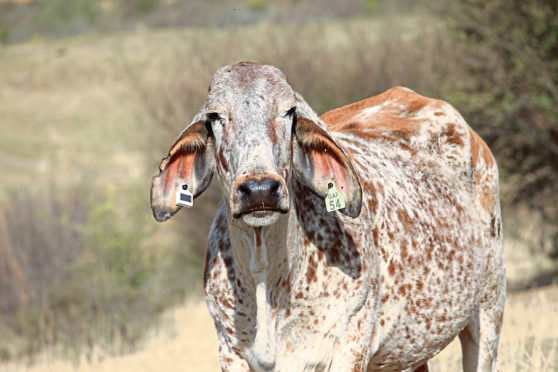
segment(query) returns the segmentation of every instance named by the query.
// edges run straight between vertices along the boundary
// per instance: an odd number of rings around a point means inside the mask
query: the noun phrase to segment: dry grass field
[[[19,363],[0,365],[0,371],[11,372],[27,371],[31,372],[100,371],[184,371],[213,372],[219,370],[217,355],[217,341],[213,324],[203,301],[191,299],[181,306],[167,311],[158,327],[152,330],[141,347],[137,352],[121,356],[111,356],[96,348],[88,357],[83,356],[78,363],[71,363],[53,353],[43,353],[38,359],[35,365],[29,366]],[[508,295],[499,352],[500,363],[503,371],[538,371],[543,372],[558,371],[558,285],[556,284],[519,292],[513,292]],[[521,282],[527,272],[533,273],[536,269],[550,264],[535,260],[526,264],[524,254],[517,254],[522,249],[516,242],[508,241],[506,252],[508,257],[509,275],[514,283]],[[431,371],[448,372],[461,370],[461,352],[457,339],[428,364]]]
[[[93,35],[53,41],[36,40],[0,48],[0,205],[9,199],[8,190],[27,188],[42,188],[49,179],[67,185],[89,182],[118,192],[131,185],[141,185],[145,190],[145,213],[149,214],[148,193],[150,174],[154,172],[162,152],[145,113],[139,106],[132,82],[140,75],[141,84],[154,85],[175,79],[177,74],[188,77],[194,86],[207,86],[212,71],[222,64],[240,59],[259,59],[260,53],[239,41],[264,30],[256,27],[231,31],[190,30],[172,31],[142,31],[104,36]],[[198,282],[195,296],[182,305],[166,311],[157,326],[149,330],[137,351],[116,357],[97,345],[82,356],[68,361],[63,350],[55,348],[41,352],[32,365],[21,362],[0,363],[0,371],[218,371],[216,338],[212,322],[199,295],[202,286]],[[558,284],[545,285],[534,289],[509,292],[500,347],[500,358],[503,371],[558,371]],[[555,264],[541,257],[533,257],[527,248],[529,235],[537,226],[522,227],[522,221],[508,217],[508,231],[525,229],[524,238],[507,238],[506,245],[509,278],[513,286],[519,286],[541,272],[556,270]],[[350,35],[376,32],[379,26],[361,21],[346,25],[334,24],[318,31],[331,44],[342,45]],[[432,371],[460,371],[460,347],[455,341],[429,364]],[[155,234],[147,244],[175,241],[176,233],[168,225],[157,225]],[[195,51],[207,45],[209,39],[218,53],[195,56]],[[198,102],[183,102],[194,108],[201,103],[203,92],[193,91]],[[180,69],[177,56],[187,56],[190,51],[192,59]],[[174,135],[171,130],[160,135],[169,143]],[[182,118],[174,128],[174,133],[190,118]],[[239,47],[228,54],[222,51],[232,45]],[[273,62],[273,54],[267,53],[267,62]]]
[[[184,371],[213,372],[219,370],[217,355],[217,342],[213,325],[203,302],[188,302],[184,306],[168,311],[165,316],[165,324],[152,333],[143,346],[141,351],[132,354],[116,357],[109,357],[98,351],[87,361],[84,357],[78,366],[48,355],[41,356],[39,364],[30,367],[12,364],[0,367],[2,371],[10,372],[27,371],[31,372],[64,371],[144,371],[148,372],[165,371]],[[550,286],[510,296],[507,303],[506,311],[500,346],[500,362],[503,371],[558,371],[558,286]],[[454,341],[439,355],[429,363],[430,371],[450,372],[461,370],[461,351],[458,341]]]

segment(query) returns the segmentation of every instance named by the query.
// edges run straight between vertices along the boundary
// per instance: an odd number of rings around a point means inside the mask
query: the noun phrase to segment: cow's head
[[[222,67],[215,74],[211,83],[207,100],[192,122],[180,135],[160,165],[160,173],[152,179],[151,200],[154,217],[159,221],[167,220],[180,209],[175,203],[175,194],[181,184],[186,183],[195,197],[202,193],[210,184],[213,174],[217,174],[231,215],[252,226],[266,226],[276,222],[280,214],[288,212],[290,207],[289,185],[293,177],[322,198],[326,196],[329,182],[333,179],[345,198],[346,206],[342,212],[352,217],[359,216],[361,205],[361,188],[350,161],[345,152],[331,137],[318,117],[301,97],[293,91],[282,72],[273,66],[243,62],[235,65]]]

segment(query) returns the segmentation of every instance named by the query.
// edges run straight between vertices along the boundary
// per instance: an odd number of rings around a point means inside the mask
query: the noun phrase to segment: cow
[[[464,371],[492,371],[497,369],[497,353],[506,289],[497,165],[488,147],[453,107],[444,101],[428,98],[398,86],[378,95],[328,112],[319,117],[299,93],[294,91],[279,68],[247,62],[219,68],[213,76],[206,101],[172,146],[152,181],[151,200],[155,220],[164,222],[180,209],[174,196],[184,187],[196,198],[207,188],[215,174],[224,196],[211,227],[204,276],[206,302],[218,335],[220,364],[223,371],[426,371],[428,361],[458,336],[462,346]]]

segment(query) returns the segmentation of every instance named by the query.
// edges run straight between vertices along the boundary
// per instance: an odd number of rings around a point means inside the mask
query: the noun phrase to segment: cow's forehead
[[[242,62],[235,65],[225,66],[219,69],[214,75],[209,89],[208,102],[210,106],[224,106],[228,108],[232,105],[238,104],[238,101],[250,99],[261,100],[270,105],[280,108],[294,104],[294,92],[288,83],[284,74],[277,67],[266,65],[261,65],[249,62]]]

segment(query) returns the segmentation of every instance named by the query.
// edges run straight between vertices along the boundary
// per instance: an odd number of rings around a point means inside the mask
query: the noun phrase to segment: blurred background
[[[247,60],[276,65],[318,113],[374,95],[400,84],[424,95],[444,99],[455,106],[492,149],[500,167],[509,293],[500,349],[501,363],[505,371],[558,371],[558,0],[436,0],[276,0],[0,0],[0,371],[131,370],[215,371],[218,367],[215,331],[203,304],[202,271],[209,227],[221,195],[214,185],[202,196],[194,210],[183,211],[164,225],[153,221],[149,202],[149,185],[170,145],[204,101],[213,72],[221,66]],[[433,371],[459,371],[461,352],[454,344],[429,364]]]

